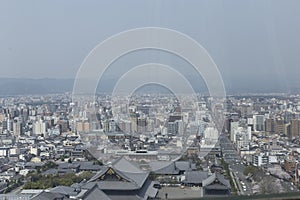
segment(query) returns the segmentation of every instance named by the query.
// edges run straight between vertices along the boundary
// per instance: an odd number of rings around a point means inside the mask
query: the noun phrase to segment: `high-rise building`
[[[291,127],[291,123],[286,123],[288,124],[284,124],[284,134],[290,138],[291,139],[292,138],[291,133],[291,129],[290,131]]]
[[[265,116],[263,115],[254,115],[254,127],[255,131],[265,131]]]
[[[38,135],[45,135],[47,131],[47,123],[45,121],[41,120],[37,121],[33,124],[33,135],[37,136]]]
[[[235,141],[236,136],[235,138],[236,134],[235,136],[236,132],[237,128],[238,130],[239,122],[231,122],[230,125],[230,139],[232,142],[236,142]]]
[[[140,133],[142,133],[146,132],[147,123],[147,119],[145,118],[139,118],[137,124],[137,129],[139,130],[136,130]]]
[[[207,127],[204,132],[205,144],[212,145],[210,144],[215,144],[217,142],[219,134],[218,136],[218,130],[216,128],[212,127]]]
[[[253,132],[254,130],[254,121],[253,116],[248,118],[247,119],[247,126],[252,128],[251,129]]]
[[[278,134],[283,134],[284,132],[284,120],[280,119],[276,119],[275,124],[275,133]]]
[[[82,121],[78,121],[77,123],[76,121],[76,131],[81,132],[83,132],[84,128],[83,127],[83,122]]]
[[[168,133],[170,133],[174,135],[177,135],[179,132],[179,127],[178,123],[180,120],[180,122],[184,121],[182,120],[183,118],[179,115],[174,115],[169,117],[168,126]]]
[[[118,124],[121,130],[122,131],[126,133],[131,133],[131,121],[129,120],[123,120],[118,123]]]
[[[251,141],[252,137],[252,130],[251,126],[248,126],[247,129],[248,140]]]
[[[90,124],[88,120],[84,120],[86,121],[77,121],[76,124],[76,131],[81,132],[79,133],[85,132],[89,132],[90,130]]]
[[[2,121],[2,129],[3,131],[8,129],[8,121],[6,119]]]
[[[59,120],[58,122],[57,120],[57,125],[59,125],[59,128],[61,132],[68,132],[69,130],[69,121],[67,120]]]
[[[16,118],[15,118],[13,122],[13,135],[16,137],[20,137],[18,136],[22,135],[22,123],[20,119]]]
[[[85,132],[89,132],[90,130],[90,123],[87,121],[86,120],[83,124],[83,128]]]
[[[268,132],[270,134],[274,134],[275,132],[275,120],[270,118],[268,118],[265,120],[265,124],[266,132]]]
[[[251,140],[251,126],[250,129],[250,133],[248,129],[246,130],[248,131],[242,130],[243,131],[238,131],[236,134],[236,141],[235,141],[237,145],[237,147],[238,149],[249,150],[249,144]]]
[[[13,120],[11,120],[8,116],[7,123],[7,130],[9,131],[13,131]]]
[[[292,119],[291,122],[291,136],[294,137],[295,137],[299,136],[300,132],[300,119]]]

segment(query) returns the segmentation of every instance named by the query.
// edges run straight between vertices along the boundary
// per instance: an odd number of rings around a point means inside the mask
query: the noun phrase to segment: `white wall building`
[[[231,122],[230,125],[230,140],[233,142],[235,142],[236,139],[235,138],[236,130],[238,129],[239,123],[240,122]]]

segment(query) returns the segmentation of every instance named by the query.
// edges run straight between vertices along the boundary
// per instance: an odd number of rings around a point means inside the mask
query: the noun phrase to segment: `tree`
[[[265,194],[278,193],[280,192],[280,182],[279,184],[274,181],[269,175],[268,177],[266,177],[259,183],[260,189],[261,194]]]
[[[244,171],[244,175],[247,176],[250,174],[254,174],[255,172],[255,167],[251,165],[250,165],[246,167]]]

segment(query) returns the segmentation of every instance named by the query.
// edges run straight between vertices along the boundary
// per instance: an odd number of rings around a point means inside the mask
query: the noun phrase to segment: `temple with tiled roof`
[[[86,184],[82,186],[82,190],[93,190],[99,193],[99,189],[110,199],[114,200],[129,199],[150,199],[155,198],[158,191],[154,186],[153,188],[154,182],[148,179],[149,173],[141,170],[125,159],[121,158],[122,159],[117,160],[114,164],[103,167],[102,170],[89,180]],[[89,195],[94,196],[90,192]],[[82,199],[85,199],[83,194]]]
[[[148,177],[150,172],[143,171],[130,162],[123,158],[117,159],[117,161],[110,165],[105,166],[101,166],[100,171],[93,177],[89,180],[84,182],[74,184],[70,186],[58,186],[54,188],[44,191],[34,196],[32,199],[37,200],[43,199],[47,200],[58,199],[71,199],[92,200],[96,199],[107,200],[143,200],[154,199],[158,193],[158,189],[154,188],[155,182],[150,180]]]

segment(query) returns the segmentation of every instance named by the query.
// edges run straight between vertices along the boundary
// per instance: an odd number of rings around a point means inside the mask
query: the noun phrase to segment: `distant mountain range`
[[[64,79],[46,78],[40,79],[18,78],[0,78],[0,96],[17,95],[28,95],[49,94],[71,92],[73,88],[74,79]],[[258,84],[260,83],[252,84],[228,84],[227,85],[225,81],[225,86],[227,94],[235,94],[258,93],[300,93],[300,88],[289,88],[279,87],[273,84]],[[117,79],[106,79],[98,89],[98,93],[110,93],[114,86]],[[154,87],[146,87],[145,90],[139,90],[140,93],[144,91],[152,93],[157,89],[159,93],[163,93],[168,90],[160,88]],[[205,93],[206,95],[207,90],[203,84],[191,84],[199,86],[198,88],[194,88],[196,92]],[[192,82],[196,83],[197,81],[191,79]]]
[[[74,80],[72,79],[53,79],[49,78],[41,79],[35,79],[13,78],[0,78],[0,96],[13,95],[37,94],[41,94],[62,93],[72,91]]]

